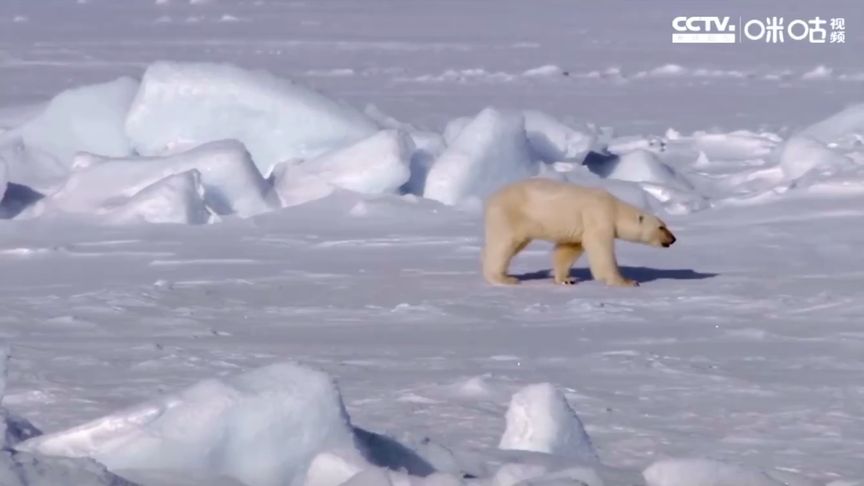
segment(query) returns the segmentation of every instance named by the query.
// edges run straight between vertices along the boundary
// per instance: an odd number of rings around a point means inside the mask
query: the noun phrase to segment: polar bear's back
[[[589,215],[598,216],[612,225],[614,220],[614,208],[620,202],[604,189],[583,186],[546,179],[527,179],[503,187],[491,195],[486,201],[486,219],[494,225],[504,224],[521,237],[554,241],[580,241],[585,224],[585,217]]]
[[[505,186],[494,193],[487,199],[486,209],[497,207],[515,211],[526,212],[533,216],[539,216],[553,212],[572,212],[587,207],[600,207],[618,203],[615,197],[607,191],[601,188],[580,186],[575,184],[547,179],[536,178],[523,180]],[[538,211],[543,214],[530,214]]]

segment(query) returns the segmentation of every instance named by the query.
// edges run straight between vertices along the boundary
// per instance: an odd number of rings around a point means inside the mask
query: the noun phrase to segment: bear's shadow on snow
[[[699,280],[711,278],[718,276],[720,274],[714,273],[699,272],[691,269],[662,269],[646,267],[619,266],[621,273],[624,277],[633,279],[640,283],[645,283],[660,280]],[[513,275],[521,281],[550,279],[552,274],[552,269]],[[570,277],[580,281],[589,281],[594,280],[588,268],[575,268],[570,270]]]

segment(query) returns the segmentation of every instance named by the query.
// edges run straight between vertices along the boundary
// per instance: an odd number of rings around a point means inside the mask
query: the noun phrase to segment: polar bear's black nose
[[[661,229],[663,233],[664,238],[661,244],[664,248],[668,248],[677,241],[676,237],[667,229],[664,227]]]

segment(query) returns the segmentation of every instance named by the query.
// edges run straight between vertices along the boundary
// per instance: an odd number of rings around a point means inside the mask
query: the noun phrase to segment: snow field
[[[334,381],[324,373],[292,363],[280,363],[226,378],[205,380],[190,387],[108,415],[70,429],[44,434],[3,410],[8,426],[4,448],[5,460],[28,461],[43,468],[22,483],[40,485],[60,474],[81,474],[82,485],[102,484],[102,477],[113,478],[91,459],[145,485],[160,485],[170,473],[178,484],[228,484],[234,481],[247,486],[303,485],[307,486],[370,485],[388,484],[423,486],[471,484],[495,486],[509,486],[528,479],[580,478],[587,486],[601,486],[605,484],[591,467],[577,464],[600,464],[581,422],[559,390],[547,383],[531,385],[514,394],[506,416],[506,428],[499,447],[511,450],[510,462],[522,451],[558,459],[544,465],[521,464],[512,461],[499,468],[493,478],[471,480],[449,473],[435,473],[415,452],[389,438],[353,428]],[[22,467],[9,464],[0,468],[0,477]]]
[[[428,449],[415,451],[389,438],[354,428],[345,410],[339,389],[327,374],[293,363],[279,363],[222,379],[208,379],[187,388],[62,431],[44,434],[2,409],[6,422],[20,435],[8,437],[0,452],[0,478],[16,476],[3,483],[15,486],[52,484],[59,480],[73,480],[82,485],[126,485],[125,480],[106,471],[102,464],[143,486],[195,484],[262,486],[289,485],[320,486],[450,486],[515,486],[524,484],[594,486],[633,484],[634,475],[603,466],[582,423],[560,390],[548,383],[529,384],[512,395],[505,417],[505,429],[499,444],[501,454],[488,453],[492,475],[480,478],[452,472],[436,472],[416,454],[434,458]],[[814,486],[818,483],[797,474],[776,470],[764,471],[711,459],[661,459],[642,471],[646,486]],[[435,460],[444,466],[450,460]]]
[[[860,377],[860,194],[864,191],[863,108],[854,105],[803,130],[797,128],[860,96],[861,73],[855,62],[843,67],[843,50],[753,52],[740,50],[718,58],[651,44],[678,6],[631,13],[595,5],[589,14],[516,2],[478,10],[485,22],[467,22],[467,36],[452,9],[436,5],[420,23],[398,16],[399,4],[369,2],[366,22],[341,22],[347,2],[189,1],[128,2],[135,15],[116,15],[114,2],[24,2],[1,17],[0,98],[35,105],[0,107],[0,174],[9,182],[0,209],[3,265],[0,332],[17,346],[20,366],[6,404],[54,430],[104,414],[121,404],[158,397],[207,376],[220,376],[300,355],[342,377],[352,416],[383,430],[421,435],[401,449],[353,430],[358,446],[316,451],[305,481],[314,486],[335,484],[622,485],[766,484],[851,486],[859,483]],[[651,283],[636,294],[607,292],[588,281],[566,294],[529,282],[516,292],[500,293],[475,284],[478,221],[440,203],[469,208],[501,184],[533,175],[599,186],[670,219],[685,244],[663,255],[621,245],[624,272]],[[565,452],[582,419],[566,419],[573,408],[583,416],[602,461],[590,464],[536,450],[496,450],[517,384],[550,380],[572,386],[563,405],[559,393],[529,393],[520,406],[558,420],[511,420],[540,436],[512,433],[519,448]],[[100,465],[80,459],[50,458],[7,450],[3,481],[44,484],[116,484]],[[232,59],[334,90],[360,107],[371,100],[423,125],[411,126],[372,107],[360,111],[286,79],[225,65],[148,62],[169,52],[178,59]],[[123,476],[140,484],[239,485],[238,480],[190,466],[182,476],[165,470],[125,470]],[[545,249],[528,248],[516,269],[541,275],[548,264]],[[98,33],[69,31],[82,18],[95,19],[103,7],[111,14]],[[610,122],[626,135],[526,107]],[[140,227],[141,223],[222,224],[205,228]],[[28,438],[19,426],[7,425],[6,443]],[[651,27],[624,35],[630,15]],[[518,43],[498,36],[518,27]],[[125,227],[81,227],[80,220]],[[723,127],[685,134],[675,128]],[[624,471],[603,467],[603,461],[626,466]],[[691,455],[724,459],[673,459]]]
[[[181,390],[65,430],[44,434],[2,409],[6,421],[19,435],[11,437],[8,429],[0,460],[0,476],[11,486],[54,484],[61,479],[83,485],[126,485],[125,480],[106,472],[102,464],[143,486],[170,484],[349,486],[443,486],[447,485],[510,486],[525,484],[557,484],[595,486],[614,485],[627,476],[603,466],[580,419],[559,389],[548,383],[529,384],[512,395],[505,417],[505,429],[499,444],[503,454],[489,477],[474,478],[421,466],[414,451],[389,438],[353,428],[336,385],[325,373],[293,363],[279,363],[222,379],[208,379]],[[705,459],[665,459],[650,465],[643,473],[647,486],[811,486],[817,483],[783,471],[761,471]]]
[[[492,85],[525,82],[559,83],[574,80],[599,80],[624,85],[653,82],[657,80],[683,82],[696,81],[707,83],[728,80],[755,80],[767,83],[781,83],[793,80],[809,82],[821,82],[840,81],[852,84],[864,81],[864,72],[857,70],[847,70],[841,71],[822,64],[801,68],[794,71],[786,69],[720,69],[696,65],[692,67],[672,63],[668,63],[645,69],[623,69],[619,66],[610,66],[603,69],[595,69],[580,71],[571,71],[554,64],[539,66],[519,72],[487,69],[482,67],[471,67],[459,69],[447,69],[442,72],[420,74],[413,76],[401,76],[395,79],[402,83],[432,84],[455,83]],[[306,73],[313,76],[350,76],[357,73],[344,70],[310,71]]]
[[[25,419],[5,408],[2,402],[5,394],[9,353],[9,348],[3,344],[0,348],[0,483],[4,486],[53,486],[71,484],[78,486],[135,486],[106,470],[105,466],[90,459],[80,459],[48,456],[23,452],[16,449],[23,441],[41,435],[41,431]]]
[[[753,468],[749,468],[706,459],[672,459],[658,461],[647,468],[643,473],[648,486],[814,486],[818,483],[799,476],[778,471],[763,471]]]
[[[28,217],[67,214],[92,217],[112,224],[137,222],[200,224],[220,221],[219,216],[249,217],[281,207],[301,205],[342,189],[368,195],[413,193],[449,205],[474,206],[502,185],[532,176],[550,177],[606,187],[642,207],[672,214],[691,213],[716,205],[737,203],[831,180],[842,172],[845,181],[856,178],[863,159],[860,142],[861,108],[852,107],[785,140],[775,134],[740,131],[683,135],[671,129],[664,135],[615,137],[611,130],[585,126],[577,128],[536,110],[515,111],[487,108],[475,116],[453,119],[440,134],[403,123],[370,106],[362,112],[290,81],[224,64],[157,62],[148,67],[140,83],[130,78],[70,90],[55,97],[38,113],[0,136],[1,179],[45,194],[44,200],[21,212],[28,203],[10,199],[6,214]],[[87,108],[98,98],[100,109],[92,114]],[[86,123],[76,123],[87,112]]]

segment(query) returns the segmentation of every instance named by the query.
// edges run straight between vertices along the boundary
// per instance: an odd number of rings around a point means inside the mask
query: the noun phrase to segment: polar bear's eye
[[[638,222],[641,224],[642,223],[644,219],[644,215],[639,215],[638,220]]]

